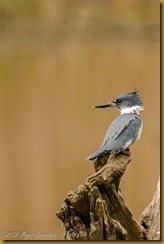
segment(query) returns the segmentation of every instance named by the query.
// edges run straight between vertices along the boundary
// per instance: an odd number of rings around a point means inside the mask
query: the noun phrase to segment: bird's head
[[[120,110],[121,114],[126,113],[132,113],[137,112],[138,114],[140,110],[143,110],[143,106],[142,101],[138,93],[140,92],[138,90],[134,90],[133,92],[118,96],[114,101],[106,103],[107,104],[102,104],[94,106],[94,108],[106,108],[115,107]]]

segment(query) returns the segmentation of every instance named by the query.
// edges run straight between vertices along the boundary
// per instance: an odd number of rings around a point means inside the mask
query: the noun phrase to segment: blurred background
[[[122,193],[128,206],[137,220],[144,209],[152,200],[159,176],[160,166],[160,55],[159,43],[160,21],[159,1],[149,0],[91,0],[20,0],[0,0],[0,181],[0,231],[5,230],[9,232],[16,231],[20,233],[24,230],[34,233],[38,230],[42,233],[56,233],[48,238],[32,236],[27,239],[39,239],[62,240],[63,236],[61,222],[56,215],[69,191],[75,191],[79,185],[84,183],[87,175],[94,172],[93,164],[87,161],[86,157],[98,149],[101,144],[108,126],[115,117],[119,115],[119,111],[110,109],[98,110],[91,109],[93,105],[112,100],[118,95],[130,92],[138,87],[146,110],[140,113],[144,123],[143,133],[140,140],[131,147],[132,159],[121,182]],[[1,239],[25,239],[20,234],[17,238],[3,237],[5,232],[1,232]]]

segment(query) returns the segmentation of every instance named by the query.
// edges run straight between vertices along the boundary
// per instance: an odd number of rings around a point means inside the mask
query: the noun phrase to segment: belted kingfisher
[[[119,152],[123,151],[128,148],[129,148],[130,145],[134,143],[134,141],[140,138],[142,132],[143,124],[139,114],[139,110],[140,111],[144,109],[142,103],[142,101],[138,93],[139,92],[138,90],[134,90],[133,92],[126,94],[118,96],[113,102],[109,102],[105,104],[102,104],[94,106],[94,108],[99,108],[116,107],[121,113],[121,115],[119,116],[112,122],[107,131],[105,137],[99,150],[96,152],[90,155],[87,159],[89,160],[93,160],[100,157],[109,152],[119,153]]]

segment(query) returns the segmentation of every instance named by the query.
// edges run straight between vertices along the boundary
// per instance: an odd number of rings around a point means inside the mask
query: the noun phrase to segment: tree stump
[[[65,240],[137,240],[147,240],[146,231],[143,226],[134,219],[132,214],[126,205],[120,190],[119,186],[121,178],[125,171],[128,164],[131,160],[130,151],[126,150],[125,152],[117,154],[105,155],[104,157],[97,159],[94,163],[95,173],[87,177],[86,181],[84,185],[80,185],[75,192],[70,192],[62,205],[61,210],[56,213],[58,218],[63,222],[64,236]]]

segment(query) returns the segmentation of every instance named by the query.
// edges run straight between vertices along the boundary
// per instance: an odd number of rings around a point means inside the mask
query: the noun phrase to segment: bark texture
[[[155,194],[154,193],[154,197],[152,201],[146,208],[143,212],[141,216],[140,217],[140,223],[144,226],[147,231],[147,238],[150,240],[160,240],[160,176],[159,178]]]
[[[94,161],[95,173],[87,177],[86,181],[84,185],[80,185],[75,192],[70,192],[62,205],[61,210],[57,212],[58,218],[63,222],[64,236],[65,240],[147,240],[146,231],[142,225],[134,219],[132,214],[126,205],[120,190],[119,186],[121,178],[125,171],[128,164],[131,160],[130,151],[126,150],[126,152],[115,155],[106,155],[100,159]]]

